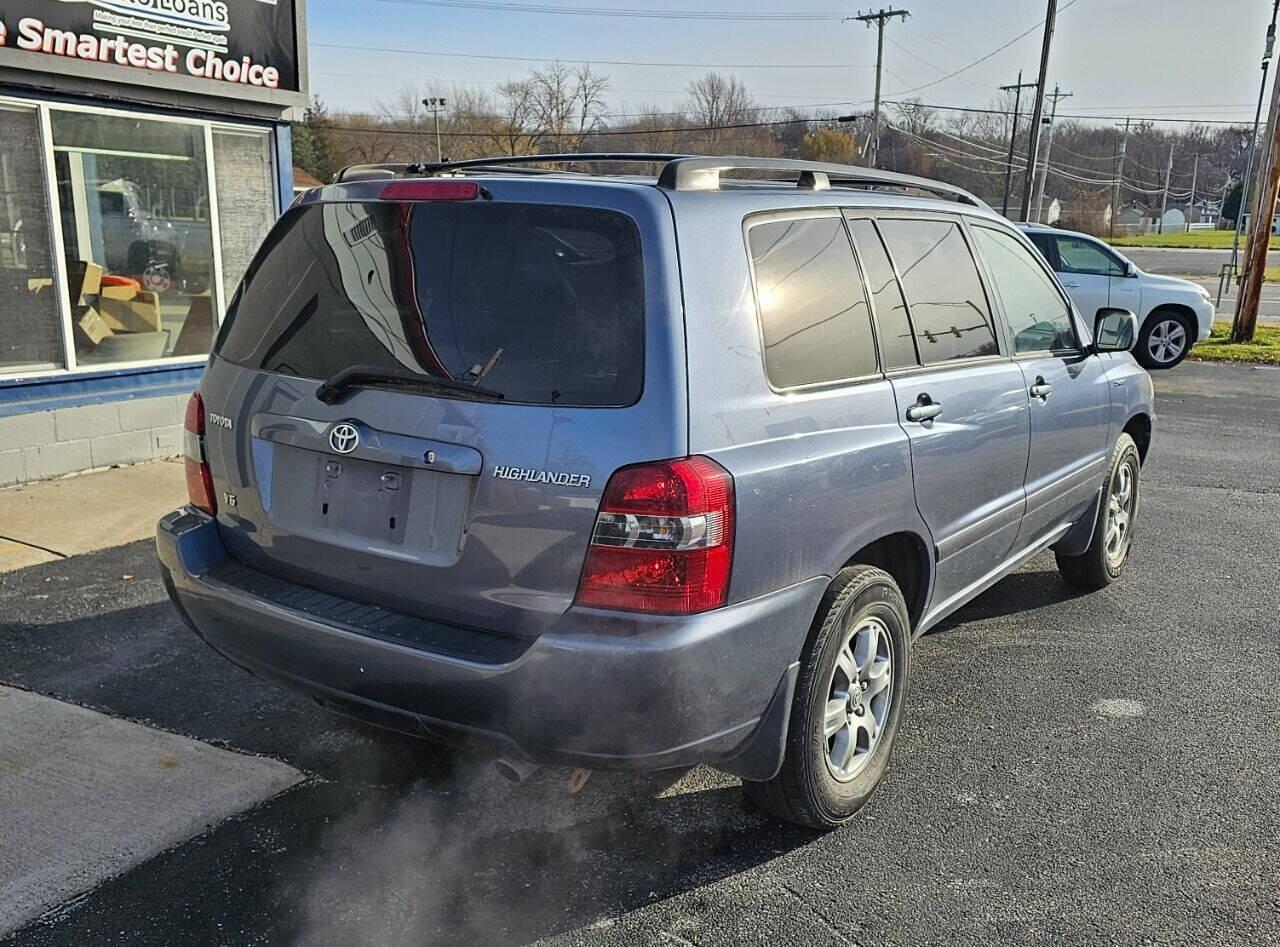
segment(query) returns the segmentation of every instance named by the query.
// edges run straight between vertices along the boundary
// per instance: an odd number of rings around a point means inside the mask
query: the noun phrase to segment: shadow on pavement
[[[305,784],[103,885],[72,908],[29,926],[15,940],[25,944],[118,941],[126,929],[128,942],[523,943],[617,915],[765,862],[816,837],[812,833],[772,822],[743,803],[737,780],[705,768],[648,775],[595,773],[578,793],[567,790],[568,770],[543,769],[518,787],[498,776],[489,761],[357,724],[256,680],[216,655],[182,626],[155,579],[139,577],[129,583],[128,598],[151,600],[111,611],[75,602],[67,618],[54,609],[0,622],[0,680],[245,752],[271,754],[312,777]],[[93,556],[59,564],[63,574]]]

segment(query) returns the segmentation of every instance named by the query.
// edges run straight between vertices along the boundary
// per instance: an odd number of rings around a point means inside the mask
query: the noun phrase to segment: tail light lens
[[[620,468],[610,479],[603,496],[584,565],[577,596],[579,605],[662,614],[690,614],[719,607],[727,601],[734,537],[734,486],[731,474],[707,457],[692,457]]]
[[[207,463],[204,449],[205,415],[201,394],[197,391],[191,395],[187,405],[184,424],[184,466],[189,499],[192,505],[211,515],[216,515],[217,509],[210,468]]]

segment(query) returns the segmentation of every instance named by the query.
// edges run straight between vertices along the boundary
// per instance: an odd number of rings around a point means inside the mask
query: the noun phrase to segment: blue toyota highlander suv
[[[849,819],[885,772],[907,696],[912,640],[1035,554],[1051,548],[1067,582],[1100,589],[1122,572],[1138,512],[1140,469],[1152,438],[1152,383],[1130,355],[1135,318],[1116,308],[1083,319],[1025,236],[968,193],[938,182],[872,170],[774,159],[580,155],[351,169],[301,197],[270,231],[232,300],[186,422],[190,505],[161,519],[156,541],[170,595],[190,628],[231,662],[346,715],[519,762],[649,770],[704,762],[741,776],[755,804],[784,819],[825,828]],[[568,162],[617,173],[548,172]]]

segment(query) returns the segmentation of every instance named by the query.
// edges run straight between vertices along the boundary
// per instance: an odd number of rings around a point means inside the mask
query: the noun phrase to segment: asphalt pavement
[[[1105,591],[1085,595],[1061,582],[1050,555],[1039,556],[916,643],[909,704],[887,780],[854,823],[824,836],[775,823],[743,804],[737,781],[704,768],[642,777],[597,773],[575,794],[564,770],[543,770],[519,787],[503,782],[485,763],[344,721],[249,677],[211,653],[183,628],[165,599],[147,541],[0,574],[0,681],[237,751],[274,757],[305,774],[303,782],[67,902],[11,936],[11,944],[544,944],[565,945],[1137,944],[1280,943],[1280,737],[1274,696],[1279,691],[1280,370],[1192,363],[1157,376],[1159,420],[1143,480],[1135,551],[1123,579]]]

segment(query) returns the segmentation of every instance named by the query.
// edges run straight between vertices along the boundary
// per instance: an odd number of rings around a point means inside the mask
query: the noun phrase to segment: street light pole
[[[433,114],[437,152],[437,163],[443,163],[443,159],[439,118],[446,105],[446,99],[442,97],[430,97],[422,99],[422,104]]]

